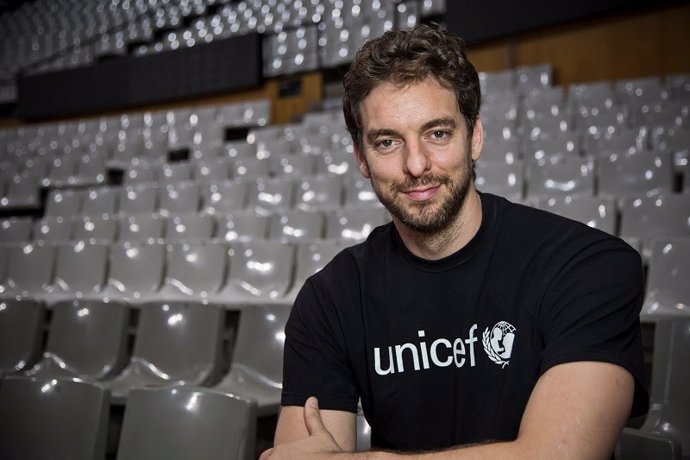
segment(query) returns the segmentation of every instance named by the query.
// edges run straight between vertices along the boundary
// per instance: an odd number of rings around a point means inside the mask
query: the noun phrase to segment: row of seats
[[[219,304],[203,304],[195,301],[157,302],[132,306],[118,301],[70,300],[55,303],[48,311],[42,302],[24,299],[0,301],[0,329],[3,333],[0,354],[0,375],[22,375],[47,379],[72,377],[98,383],[110,390],[114,404],[122,405],[131,389],[179,385],[212,388],[255,401],[259,415],[276,414],[279,405],[282,371],[283,330],[292,306],[284,304],[258,304],[242,310],[238,317]],[[48,335],[43,346],[45,330]]]
[[[48,244],[23,244],[0,247],[1,270],[0,277],[0,298],[37,298],[51,304],[61,300],[75,298],[95,298],[139,303],[148,301],[191,300],[222,303],[232,309],[264,302],[291,304],[306,278],[322,268],[343,247],[343,243],[335,240],[305,241],[301,243],[288,243],[278,240],[237,241],[230,243],[213,240],[184,243],[124,242],[109,244],[89,243],[82,241]]]
[[[297,209],[266,214],[249,211],[239,211],[217,214],[192,212],[166,215],[155,213],[116,215],[49,217],[34,220],[30,217],[16,217],[0,220],[0,244],[35,243],[40,244],[57,243],[73,240],[81,240],[98,243],[125,242],[193,242],[213,239],[228,242],[261,239],[267,238],[291,242],[331,239],[355,243],[366,237],[372,228],[388,220],[386,211],[380,206],[354,207],[325,210],[303,210]]]
[[[256,418],[262,405],[256,397],[223,385],[213,388],[164,383],[158,374],[158,385],[132,386],[120,402],[127,405],[117,452],[119,459],[162,457],[173,459],[195,457],[255,459]],[[12,421],[0,434],[0,455],[7,459],[56,457],[101,458],[105,456],[111,386],[62,377],[29,377],[7,376],[0,379],[0,412]],[[665,458],[677,459],[690,450],[690,429],[686,411],[690,394],[685,383],[689,377],[687,364],[690,348],[690,321],[686,318],[659,319],[655,327],[654,361],[650,395],[650,412],[640,428],[625,428],[616,446],[616,458],[633,459]],[[273,339],[266,337],[252,356],[267,354],[280,356],[284,337],[278,332]],[[65,315],[71,318],[90,318],[92,312],[103,310],[74,305],[66,308],[78,313]],[[276,396],[280,391],[278,386],[267,388],[266,376],[249,373],[254,380]],[[175,310],[167,309],[168,323],[180,324],[183,319]],[[272,313],[258,312],[264,315],[261,324],[283,321]],[[0,329],[8,323],[6,307],[0,310]],[[358,447],[369,434],[366,428],[358,431]],[[49,348],[59,351],[60,340],[49,341]],[[281,364],[279,359],[266,368],[270,371]],[[56,359],[46,351],[43,359],[52,362]],[[153,358],[152,366],[158,363],[154,353],[141,359]],[[169,341],[165,334],[157,336],[159,342]],[[270,327],[258,330],[259,334],[277,329]],[[171,340],[175,350],[180,348],[178,341]],[[84,327],[72,327],[73,331],[80,332]],[[89,345],[93,346],[99,340],[90,340]],[[141,346],[137,352],[141,354],[145,347]],[[51,339],[58,335],[51,330]],[[72,325],[84,322],[72,320]]]

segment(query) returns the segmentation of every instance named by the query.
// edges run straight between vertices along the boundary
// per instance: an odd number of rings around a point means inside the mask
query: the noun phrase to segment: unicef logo
[[[482,341],[484,349],[490,359],[495,363],[504,367],[509,364],[512,351],[513,343],[515,336],[516,328],[508,322],[500,321],[492,329],[486,328],[484,332]]]

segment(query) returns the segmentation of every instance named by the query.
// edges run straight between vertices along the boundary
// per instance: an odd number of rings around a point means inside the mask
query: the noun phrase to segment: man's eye
[[[435,131],[432,133],[432,137],[436,139],[443,139],[448,136],[448,132],[438,130],[440,131]]]
[[[387,140],[383,140],[379,141],[376,143],[377,147],[388,148],[392,146],[393,145],[393,141],[389,139],[385,139]]]

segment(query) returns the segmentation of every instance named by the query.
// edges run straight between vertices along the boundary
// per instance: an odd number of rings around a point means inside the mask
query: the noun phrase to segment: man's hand
[[[266,451],[261,455],[260,460],[264,460],[317,459],[331,458],[340,453],[343,453],[343,449],[338,445],[333,436],[324,425],[322,421],[318,405],[318,400],[313,396],[307,399],[304,408],[304,420],[309,433],[309,437],[289,443],[279,445]]]

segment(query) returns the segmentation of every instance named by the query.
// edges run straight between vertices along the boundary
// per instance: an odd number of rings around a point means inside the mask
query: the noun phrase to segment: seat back
[[[343,181],[341,176],[327,175],[319,175],[304,178],[296,181],[296,189],[295,208],[306,211],[311,211],[325,209],[332,209],[340,207],[343,201]]]
[[[245,299],[255,299],[278,300],[287,294],[293,280],[294,258],[294,246],[275,240],[257,241],[252,241],[231,243],[229,251],[229,268],[225,286],[220,294],[221,299],[227,294],[228,302],[236,299],[235,294]]]
[[[325,237],[353,243],[359,242],[363,240],[378,226],[385,224],[388,220],[385,208],[381,207],[346,207],[327,214],[326,231]]]
[[[649,320],[666,317],[690,317],[690,283],[686,282],[690,279],[690,238],[665,238],[654,241],[652,248],[647,279],[646,293],[641,315],[642,319]]]
[[[33,226],[33,220],[29,217],[15,217],[11,218],[0,220],[0,244],[11,242],[24,242],[30,240]]]
[[[46,290],[53,280],[54,264],[56,251],[54,246],[27,243],[9,248],[5,284],[6,290],[12,291],[16,294],[28,296],[41,296],[45,294]]]
[[[139,241],[156,241],[162,238],[165,225],[166,225],[166,219],[160,215],[148,213],[139,214],[120,217],[118,227],[118,239],[121,241],[128,241],[132,242]]]
[[[0,380],[0,412],[5,422],[0,433],[0,457],[9,460],[49,458],[105,458],[109,409],[109,391],[100,387],[83,381],[62,379],[45,379],[21,377],[12,377]]]
[[[55,218],[44,218],[35,222],[34,226],[33,237],[34,241],[53,242],[64,242],[70,240],[72,236],[75,224],[75,222],[70,218],[57,217]]]
[[[158,186],[149,184],[142,184],[140,185],[132,185],[123,187],[120,192],[119,197],[119,210],[122,215],[143,214],[151,214],[156,211],[158,204]]]
[[[75,376],[92,380],[101,380],[112,376],[124,369],[127,359],[127,331],[129,324],[129,308],[125,303],[90,300],[70,300],[56,303],[52,308],[52,317],[45,350],[41,361],[29,371],[29,375],[45,377]]]
[[[164,299],[168,296],[179,297],[192,297],[202,299],[214,294],[221,288],[226,270],[227,249],[225,242],[199,242],[195,243],[180,243],[167,245],[167,267],[163,285],[159,293]]]
[[[263,215],[268,215],[273,212],[280,212],[292,208],[294,196],[294,179],[287,177],[282,177],[278,178],[261,178],[256,180],[256,182],[248,187],[248,208]]]
[[[202,240],[211,238],[213,234],[215,221],[212,215],[208,214],[190,213],[186,213],[171,216],[167,219],[165,233],[166,242],[189,241]]]
[[[480,161],[476,164],[476,178],[475,183],[478,190],[484,192],[492,193],[503,196],[514,201],[521,201],[524,196],[524,182],[523,163],[519,161],[508,163],[497,161]]]
[[[55,293],[63,293],[81,297],[85,295],[95,295],[101,290],[105,281],[109,246],[104,244],[92,244],[81,241],[58,245],[55,278],[52,286]]]
[[[49,194],[47,198],[46,205],[45,216],[50,217],[76,217],[81,212],[82,198],[83,195],[81,191],[70,189],[63,190],[59,189],[53,189]]]
[[[621,197],[626,196],[654,196],[670,192],[673,185],[673,172],[669,155],[655,154],[650,153],[646,154],[623,155],[613,154],[598,160],[598,195],[605,196]]]
[[[295,275],[292,292],[296,293],[302,286],[308,277],[318,272],[334,258],[344,247],[335,240],[327,239],[319,241],[312,241],[300,243],[297,249]]]
[[[0,301],[0,375],[23,371],[35,364],[40,357],[42,349],[43,338],[44,308],[43,304],[32,300],[13,300],[7,299]]]
[[[300,241],[314,239],[318,239],[323,236],[324,224],[324,215],[320,212],[315,212],[296,210],[290,210],[272,216],[270,225],[269,234],[270,238],[282,239],[286,241]]]
[[[690,197],[681,195],[669,194],[665,196],[633,198],[625,200],[621,206],[621,222],[620,235],[624,237],[634,237],[648,240],[656,237],[673,236],[690,236]]]
[[[110,243],[115,240],[117,232],[118,221],[108,215],[103,215],[99,216],[87,216],[74,222],[73,239],[94,242]]]
[[[664,434],[681,444],[681,452],[685,453],[690,452],[690,419],[687,414],[690,406],[690,388],[688,384],[690,377],[690,318],[683,318],[661,319],[656,322],[650,398],[650,410],[641,430]]]
[[[119,187],[94,187],[87,190],[83,195],[82,210],[82,214],[86,216],[98,216],[114,214],[118,209],[118,200],[121,190]]]
[[[198,212],[200,204],[200,194],[198,185],[191,181],[172,183],[166,185],[160,189],[159,202],[159,211],[165,216],[177,213]]]
[[[235,212],[244,209],[246,200],[246,183],[237,181],[221,181],[202,185],[202,210],[207,213],[212,214],[221,214]]]
[[[167,380],[181,382],[201,380],[207,382],[214,380],[219,374],[224,321],[223,310],[218,305],[189,302],[147,303],[141,306],[136,339],[131,359],[144,363],[158,375],[165,375]]]
[[[566,196],[541,199],[537,201],[537,207],[586,224],[591,227],[599,229],[615,236],[617,227],[616,206],[613,199],[587,196],[576,196],[572,197]]]
[[[233,366],[238,365],[255,375],[260,375],[263,380],[267,380],[275,384],[281,383],[283,376],[283,353],[285,337],[284,329],[291,310],[291,304],[275,304],[273,305],[258,305],[243,309],[240,315],[237,336],[233,351]]]
[[[553,157],[548,159],[530,161],[527,171],[527,198],[562,196],[586,195],[594,196],[594,164],[592,160],[577,158]]]
[[[117,455],[117,459],[130,460],[164,458],[169,460],[199,458],[250,460],[255,458],[256,404],[245,399],[207,389],[178,387],[162,389],[132,389],[127,400]]]
[[[266,238],[270,224],[270,220],[269,216],[259,215],[253,212],[237,212],[230,214],[217,217],[216,238],[229,242],[237,240],[243,240],[262,239]]]
[[[117,299],[140,299],[153,295],[159,288],[161,284],[165,267],[166,256],[165,245],[161,243],[151,244],[147,243],[133,244],[124,242],[111,245],[110,252],[109,275],[102,296]]]

